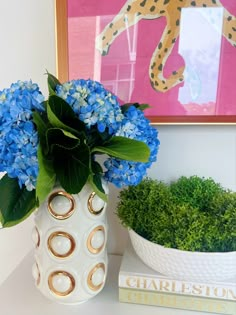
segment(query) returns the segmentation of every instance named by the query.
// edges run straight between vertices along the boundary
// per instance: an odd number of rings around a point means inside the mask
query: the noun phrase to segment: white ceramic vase
[[[35,245],[35,262],[33,266],[32,271],[36,286],[46,297],[54,301],[65,304],[77,304],[85,301],[97,295],[103,289],[106,279],[108,262],[106,246],[107,238],[107,232],[106,203],[94,193],[90,185],[86,184],[79,194],[71,195],[67,193],[60,187],[55,187],[46,200],[35,213],[35,226],[32,233],[32,238]],[[107,183],[103,183],[105,192],[108,193]]]

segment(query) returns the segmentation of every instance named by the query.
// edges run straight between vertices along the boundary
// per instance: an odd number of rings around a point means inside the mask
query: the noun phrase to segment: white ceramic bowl
[[[206,252],[193,252],[169,248],[153,243],[145,239],[132,230],[128,230],[134,250],[143,262],[154,270],[166,275],[177,279],[199,281],[220,281],[235,278],[236,274],[236,251],[223,253],[217,252],[208,253]]]

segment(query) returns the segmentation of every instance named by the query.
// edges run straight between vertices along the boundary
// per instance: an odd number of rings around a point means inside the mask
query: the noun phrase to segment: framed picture
[[[228,0],[209,0],[183,1],[161,0],[56,0],[57,50],[58,79],[63,82],[71,79],[88,78],[99,81],[108,89],[118,96],[122,103],[142,103],[149,104],[150,108],[146,110],[146,114],[153,123],[164,124],[173,124],[177,123],[186,124],[198,123],[221,124],[236,124],[236,1]]]

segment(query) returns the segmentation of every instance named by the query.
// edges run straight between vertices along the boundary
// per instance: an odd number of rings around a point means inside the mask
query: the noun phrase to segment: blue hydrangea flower
[[[145,117],[143,112],[134,106],[130,106],[128,110],[125,112],[124,117],[120,126],[116,133],[117,136],[121,136],[142,141],[147,144],[150,150],[150,155],[148,163],[133,162],[114,158],[110,158],[104,162],[104,166],[106,167],[105,178],[119,188],[124,186],[135,185],[141,182],[142,178],[146,175],[147,170],[156,159],[157,154],[159,145],[158,134],[157,130],[151,126],[149,120]]]
[[[31,81],[21,82],[23,81],[18,81],[10,86],[11,87],[0,92],[0,171],[7,172],[9,177],[18,179],[19,186],[25,185],[28,191],[30,191],[35,188],[38,171],[37,149],[38,145],[38,135],[32,120],[32,110],[43,111],[44,109],[42,103],[44,100],[43,94],[39,91],[39,87]]]
[[[140,163],[112,158],[110,158],[104,162],[104,166],[108,169],[105,173],[105,179],[112,183],[117,187],[120,188],[124,186],[136,185],[141,182],[141,181],[146,173],[146,168],[145,163]]]
[[[107,129],[109,134],[112,135],[119,129],[123,117],[117,97],[112,94],[111,92],[107,91],[101,83],[91,80],[85,80],[82,79],[78,80],[72,80],[56,87],[56,91],[57,95],[64,99],[68,103],[69,103],[81,121],[83,121],[89,129],[96,124],[99,132],[103,132]]]

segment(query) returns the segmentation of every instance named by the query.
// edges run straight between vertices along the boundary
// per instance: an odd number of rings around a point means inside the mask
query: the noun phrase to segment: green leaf
[[[134,106],[140,110],[143,111],[146,109],[151,108],[151,106],[147,104],[131,103],[125,103],[127,104],[123,104],[121,107],[122,112],[123,114],[128,110],[130,106]]]
[[[49,98],[47,105],[47,112],[48,118],[53,127],[61,128],[62,129],[70,132],[77,135],[80,131],[85,131],[85,124],[77,118],[73,110],[68,103],[61,98],[55,95],[51,95]]]
[[[37,129],[38,133],[42,135],[43,133],[44,135],[47,129],[47,124],[44,120],[42,116],[39,112],[35,111],[33,113],[33,120],[37,127]]]
[[[43,154],[41,145],[39,145],[38,148],[38,153],[39,173],[37,178],[36,195],[38,199],[40,205],[45,199],[52,189],[55,183],[56,179],[56,175],[53,166],[53,161],[46,158],[45,158]]]
[[[92,148],[97,145],[98,146],[102,146],[104,142],[109,141],[109,140],[112,136],[105,130],[104,132],[100,133],[97,128],[97,126],[91,126],[89,130],[89,133],[86,134],[86,140],[88,145]]]
[[[57,146],[65,150],[72,150],[79,146],[80,144],[80,139],[79,139],[75,136],[69,132],[59,128],[51,128],[47,130],[46,137],[47,141],[47,145],[49,149],[50,153],[52,153],[55,147],[56,146]]]
[[[93,160],[91,164],[92,172],[95,174],[103,174],[103,170],[101,166],[97,161]]]
[[[57,85],[61,85],[61,84],[57,78],[48,72],[47,73],[48,77],[47,81],[48,85],[49,95],[51,95],[55,94],[56,87]]]
[[[106,195],[102,185],[102,182],[103,170],[101,166],[98,162],[93,160],[91,163],[92,174],[90,174],[89,178],[89,182],[93,188],[96,194],[106,202],[107,202],[107,195]]]
[[[83,187],[86,183],[88,179],[90,172],[90,154],[89,149],[87,145],[82,142],[79,146],[69,151],[64,149],[61,147],[54,147],[53,153],[54,157],[54,168],[58,179],[63,188],[69,193],[74,194],[80,192]]]
[[[137,108],[140,110],[144,111],[144,110],[153,107],[148,104],[138,104]]]
[[[73,156],[71,156],[64,160],[62,159],[58,159],[54,162],[56,174],[61,185],[68,193],[75,194],[80,192],[83,187],[86,183],[89,175],[89,168],[87,167]]]
[[[102,186],[102,184],[101,175],[97,174],[94,174],[89,176],[88,181],[92,187],[94,191],[100,198],[106,202],[108,201],[107,193],[106,195],[105,192]]]
[[[71,133],[62,129],[59,130],[64,134],[62,135],[66,136],[67,138],[74,139],[78,140],[80,139]]]
[[[3,227],[9,227],[15,225],[19,223],[25,219],[34,211],[37,206],[37,204],[35,195],[35,191],[27,191],[24,185],[22,189],[19,187],[17,179],[9,178],[7,174],[0,180],[0,219]]]
[[[47,123],[45,120],[46,116],[45,118],[42,113],[41,115],[40,113],[36,111],[34,112],[33,113],[33,120],[36,125],[40,141],[41,144],[45,149],[46,145],[46,132],[48,128]]]
[[[148,146],[143,142],[119,136],[115,137],[114,137],[107,142],[104,146],[100,146],[94,147],[93,152],[92,150],[93,153],[98,152],[102,153],[107,154],[114,157],[126,160],[137,162],[148,162],[150,154],[150,150]]]

